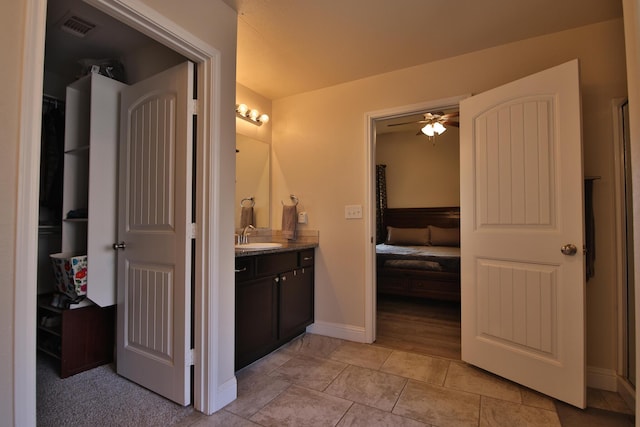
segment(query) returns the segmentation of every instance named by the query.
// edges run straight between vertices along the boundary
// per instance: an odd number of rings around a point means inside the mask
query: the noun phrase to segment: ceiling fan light
[[[446,129],[440,122],[436,122],[433,126],[433,130],[439,135],[446,131]]]
[[[434,127],[430,123],[428,124],[427,124],[421,129],[422,133],[426,135],[426,136],[433,137],[434,135]]]

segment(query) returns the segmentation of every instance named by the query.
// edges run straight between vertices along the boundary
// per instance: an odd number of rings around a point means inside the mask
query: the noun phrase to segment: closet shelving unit
[[[66,92],[64,166],[62,213],[62,252],[77,255],[87,255],[87,297],[89,304],[79,304],[79,308],[62,309],[51,306],[51,295],[40,295],[38,302],[38,349],[60,360],[60,376],[65,377],[112,361],[114,350],[116,288],[116,254],[112,247],[117,237],[117,175],[119,127],[119,92],[125,84],[98,74],[92,73],[69,85]],[[81,218],[68,218],[68,212],[82,210],[88,214]]]

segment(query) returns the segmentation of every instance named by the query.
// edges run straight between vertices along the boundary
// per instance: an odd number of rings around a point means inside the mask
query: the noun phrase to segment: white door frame
[[[220,206],[216,201],[219,197],[220,170],[218,153],[221,145],[219,108],[221,92],[216,86],[220,81],[220,52],[138,0],[83,0],[190,59],[198,66],[198,99],[199,115],[197,135],[196,220],[197,224],[195,264],[196,274],[194,342],[195,347],[194,408],[209,415],[236,398],[235,377],[218,387],[219,372],[217,363],[223,352],[233,352],[217,344],[221,336],[217,321],[211,319],[210,313],[219,311],[220,270],[217,265],[220,232],[219,228]],[[18,199],[16,212],[15,278],[20,274],[20,292],[15,291],[14,306],[14,366],[13,371],[14,419],[15,425],[31,426],[36,424],[36,383],[35,379],[36,351],[36,310],[37,278],[36,274],[38,211],[39,183],[32,171],[39,170],[40,154],[40,121],[43,87],[44,47],[46,32],[46,0],[27,0],[25,15],[25,42],[22,68],[24,72],[21,88],[18,182]]]
[[[448,98],[374,111],[365,114],[365,150],[366,154],[365,159],[366,164],[364,169],[366,173],[365,182],[365,245],[365,325],[364,336],[365,342],[370,343],[374,342],[376,338],[376,255],[375,250],[376,228],[376,213],[375,209],[376,203],[376,130],[375,121],[420,113],[433,109],[446,109],[458,107],[461,100],[471,95],[467,94]]]
[[[625,204],[625,172],[625,145],[624,136],[622,131],[623,125],[622,106],[628,102],[627,98],[614,98],[612,102],[613,134],[614,166],[614,199],[616,216],[615,217],[615,266],[618,309],[617,318],[618,329],[617,338],[617,348],[618,352],[616,384],[610,387],[616,389],[630,407],[634,407],[634,402],[636,395],[635,388],[627,381],[628,343],[628,312],[627,308],[629,303],[628,299],[626,277],[628,269],[627,262],[627,238],[624,223],[628,220]]]

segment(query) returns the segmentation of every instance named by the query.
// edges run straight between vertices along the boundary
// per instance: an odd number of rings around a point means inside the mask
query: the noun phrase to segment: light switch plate
[[[362,217],[362,206],[360,205],[345,205],[345,218],[348,219],[361,219]]]

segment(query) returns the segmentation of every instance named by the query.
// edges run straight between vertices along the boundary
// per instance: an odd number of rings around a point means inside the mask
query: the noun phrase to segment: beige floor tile
[[[316,357],[323,358],[328,358],[332,352],[336,350],[344,341],[340,339],[307,333],[295,339],[281,348],[284,351]]]
[[[429,425],[421,422],[383,411],[362,405],[355,403],[348,411],[336,427],[425,427]]]
[[[393,351],[381,368],[381,371],[417,380],[439,385],[443,385],[445,380],[450,361],[443,359],[422,355],[400,351]]]
[[[633,411],[629,408],[624,400],[618,393],[592,388],[587,388],[587,406],[589,407],[611,411],[626,414],[633,414]]]
[[[189,426],[191,427],[259,427],[259,425],[251,421],[228,412],[221,410],[209,416],[206,416],[194,423]]]
[[[301,427],[310,426],[335,426],[352,404],[350,401],[305,388],[292,386],[281,394],[250,419],[264,426],[276,426],[280,427],[287,426]]]
[[[305,387],[320,391],[324,390],[348,365],[344,363],[332,360],[311,357],[303,355],[294,357],[278,368],[273,371],[269,376],[275,379],[280,379],[286,381]]]
[[[533,427],[561,427],[560,421],[556,412],[515,403],[483,396],[481,397],[481,404],[480,427],[522,426]]]
[[[552,411],[555,411],[555,406],[554,399],[542,394],[524,387],[521,387],[521,391],[522,403],[529,406],[535,407]]]
[[[381,367],[391,354],[392,350],[380,347],[377,347],[365,344],[349,342],[345,341],[335,350],[331,354],[329,358],[354,365],[377,370]]]
[[[283,349],[278,349],[236,372],[236,376],[239,378],[257,374],[262,375],[266,375],[282,365],[292,358],[294,354]]]
[[[405,378],[369,369],[356,366],[349,366],[326,388],[325,393],[363,404],[368,406],[386,411],[391,411],[407,381]]]
[[[257,412],[291,385],[290,382],[264,375],[256,375],[248,376],[244,378],[238,378],[238,382],[237,399],[229,404],[224,409],[230,412],[243,417],[248,418]]]
[[[480,395],[450,389],[417,381],[410,380],[405,388],[392,412],[396,414],[440,427],[463,427],[470,426],[477,427],[479,419],[480,407]]]
[[[516,403],[522,403],[521,392],[521,387],[509,381],[466,364],[462,363],[452,362],[449,368],[445,383],[445,387],[479,394]]]

